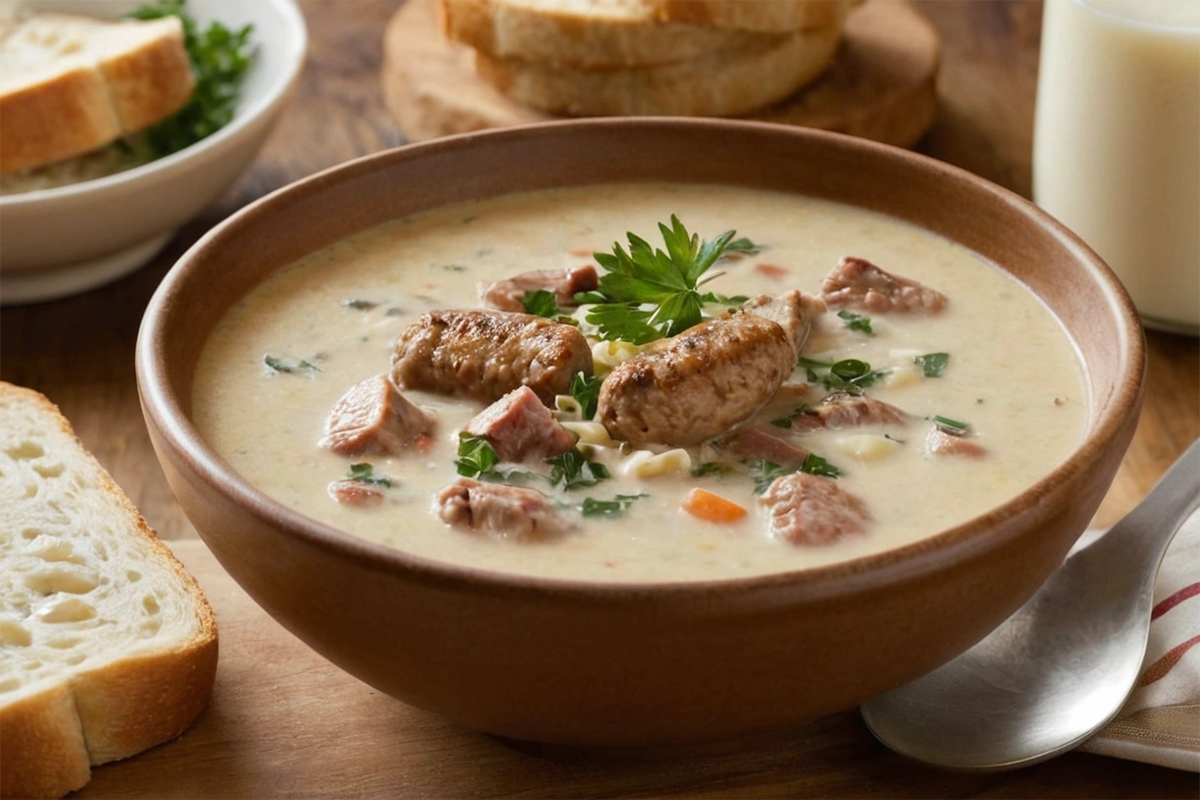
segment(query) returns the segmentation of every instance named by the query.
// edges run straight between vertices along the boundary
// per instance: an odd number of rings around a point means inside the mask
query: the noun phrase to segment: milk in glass
[[[1128,289],[1147,326],[1195,335],[1200,331],[1200,0],[1045,0],[1033,156],[1034,200],[1085,240],[1109,264]]]

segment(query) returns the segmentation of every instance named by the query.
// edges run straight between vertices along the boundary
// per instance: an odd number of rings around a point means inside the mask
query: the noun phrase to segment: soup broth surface
[[[1068,337],[1048,309],[1004,272],[953,242],[888,217],[822,200],[768,191],[708,185],[624,184],[532,192],[451,206],[381,225],[311,255],[266,280],[226,315],[205,346],[194,383],[194,419],[203,437],[245,478],[275,500],[343,531],[429,559],[505,572],[600,581],[669,581],[715,579],[789,571],[842,561],[906,545],[965,521],[1019,493],[1066,459],[1082,438],[1086,421],[1086,390],[1081,364]],[[529,270],[574,268],[634,233],[661,249],[658,227],[673,215],[704,240],[732,229],[758,246],[758,252],[719,262],[702,288],[726,295],[775,295],[792,288],[815,296],[825,276],[843,256],[855,256],[941,292],[949,301],[938,314],[869,314],[869,334],[830,310],[819,317],[800,355],[820,364],[859,359],[881,375],[865,392],[910,414],[906,426],[869,425],[798,433],[784,423],[777,400],[756,418],[757,427],[797,442],[840,472],[836,485],[863,501],[871,521],[865,533],[825,545],[799,545],[773,535],[755,481],[757,463],[696,475],[721,455],[709,445],[686,448],[687,458],[648,478],[640,464],[670,447],[586,447],[589,457],[608,466],[609,479],[569,491],[545,488],[576,526],[565,535],[545,541],[525,542],[445,524],[433,511],[433,495],[457,478],[459,433],[486,404],[423,391],[402,390],[405,397],[437,417],[430,447],[384,457],[349,458],[318,447],[327,414],[349,387],[370,376],[388,373],[395,339],[421,314],[435,309],[480,308],[482,287]],[[337,502],[327,489],[361,462],[391,483],[377,504],[357,506]],[[923,443],[936,417],[966,423],[968,440],[982,448],[982,456],[931,454]],[[745,509],[745,515],[734,522],[712,522],[682,510],[683,497],[697,485]],[[818,403],[829,391],[801,364],[788,382],[807,403]],[[618,496],[635,497],[618,516],[586,517],[578,512],[585,498],[609,502]],[[922,356],[946,354],[940,376],[927,376]]]

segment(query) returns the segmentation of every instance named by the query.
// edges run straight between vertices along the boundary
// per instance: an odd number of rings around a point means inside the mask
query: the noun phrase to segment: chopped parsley
[[[724,462],[716,461],[704,462],[692,468],[690,473],[694,477],[703,477],[713,475],[723,475],[731,473],[733,469],[732,465]]]
[[[268,354],[264,356],[264,362],[268,368],[277,373],[306,373],[321,372],[320,368],[313,363],[307,360],[285,358],[273,356]]]
[[[458,457],[455,462],[457,473],[462,476],[493,482],[502,482],[506,475],[495,469],[500,460],[492,445],[484,439],[465,432],[460,433],[457,453]]]
[[[770,485],[776,479],[798,471],[818,476],[836,479],[843,474],[841,469],[831,464],[824,458],[810,452],[798,467],[794,468],[786,467],[770,461],[762,460],[747,462],[754,484],[754,494],[762,494]]]
[[[594,419],[598,404],[598,396],[603,382],[603,378],[596,376],[589,377],[578,371],[573,377],[569,389],[570,396],[579,404],[584,421]]]
[[[342,301],[341,306],[355,310],[364,311],[371,310],[377,307],[378,303],[371,301],[362,299],[350,298]]]
[[[552,467],[549,479],[552,486],[560,485],[567,490],[594,485],[610,477],[610,473],[606,466],[601,463],[590,460],[577,449],[573,448],[560,455],[545,460]]]
[[[795,417],[811,410],[812,406],[806,403],[795,406],[787,415],[773,419],[769,422],[772,426],[786,429],[792,427]]]
[[[375,475],[373,465],[365,462],[350,464],[348,472],[346,477],[354,481],[387,488],[395,485],[393,480],[385,476],[379,476]]]
[[[700,293],[701,277],[727,249],[735,232],[730,230],[711,241],[702,241],[697,234],[690,234],[676,216],[671,215],[671,227],[658,223],[666,250],[656,249],[643,239],[631,232],[627,233],[629,250],[614,242],[612,253],[593,253],[597,262],[605,271],[595,292],[583,293],[586,302],[598,303],[587,314],[586,320],[597,327],[600,338],[604,340],[620,340],[640,344],[675,335],[701,322],[703,305],[710,302],[727,302],[718,295]]]
[[[969,423],[959,421],[939,415],[935,415],[930,419],[938,429],[950,435],[961,436],[969,432],[970,428]]]
[[[151,158],[158,158],[180,150],[211,135],[226,125],[233,119],[245,74],[255,56],[255,48],[248,43],[253,25],[234,30],[216,21],[203,28],[186,11],[186,0],[157,0],[130,13],[129,18],[147,20],[176,15],[181,20],[185,45],[196,81],[192,96],[179,112],[145,131],[145,142]]]
[[[803,357],[798,361],[806,370],[808,382],[819,383],[831,391],[846,391],[857,394],[891,372],[891,369],[872,369],[869,363],[858,359],[845,359],[835,362],[823,362]]]
[[[874,334],[870,317],[862,314],[847,310],[841,310],[837,312],[837,316],[842,319],[846,328],[863,333],[869,336],[873,336]]]
[[[527,313],[546,318],[554,318],[563,313],[557,303],[555,293],[540,288],[539,290],[526,291],[520,302]]]
[[[941,378],[947,366],[950,357],[948,353],[942,352],[938,352],[913,357],[914,363],[921,367],[924,376],[930,378]]]
[[[607,517],[614,517],[623,515],[634,501],[649,495],[642,493],[635,495],[627,495],[619,494],[608,500],[598,500],[594,498],[585,498],[579,508],[580,513],[586,518]]]
[[[729,241],[725,248],[722,258],[726,258],[751,255],[755,255],[761,252],[763,248],[745,236],[734,240]]]

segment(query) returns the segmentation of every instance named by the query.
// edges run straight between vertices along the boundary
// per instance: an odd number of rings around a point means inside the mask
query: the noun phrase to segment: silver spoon
[[[926,763],[957,770],[1000,770],[1033,764],[1074,748],[1108,723],[1124,704],[1141,670],[1148,637],[1155,579],[1163,556],[1174,535],[1200,503],[1200,439],[1181,456],[1137,507],[1095,542],[1073,554],[1023,607],[975,646],[933,672],[864,704],[860,709],[867,726],[880,741],[898,753]]]

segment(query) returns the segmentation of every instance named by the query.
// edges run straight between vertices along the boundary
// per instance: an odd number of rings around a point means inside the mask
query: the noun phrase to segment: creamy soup
[[[310,255],[264,282],[222,319],[202,353],[194,387],[194,417],[201,434],[245,478],[275,500],[343,531],[429,559],[507,572],[602,581],[669,581],[723,578],[787,571],[851,559],[914,542],[967,520],[1022,491],[1065,459],[1081,440],[1087,420],[1086,387],[1078,355],[1052,313],[1004,272],[955,244],[892,218],[813,198],[731,187],[651,184],[604,186],[529,193],[447,207],[377,227]],[[592,254],[629,250],[628,232],[663,250],[659,226],[673,217],[706,242],[734,229],[733,243],[697,283],[721,302],[702,305],[704,320],[743,320],[742,300],[801,290],[809,313],[777,391],[754,367],[716,366],[748,378],[737,391],[766,392],[731,430],[696,441],[620,441],[569,392],[543,399],[547,415],[571,432],[574,481],[563,456],[494,462],[479,458],[488,437],[462,435],[491,399],[395,379],[392,362],[398,341],[435,311],[484,308],[484,291],[497,281],[535,270],[567,270],[598,263]],[[421,435],[383,452],[336,452],[328,446],[329,414],[352,386],[371,378],[393,387],[431,423]],[[555,526],[523,537],[482,524],[479,513],[452,518],[437,498],[446,486],[479,480],[494,485],[514,484],[542,503]],[[836,303],[823,280],[847,255],[866,261],[924,293],[912,309]],[[674,340],[637,344],[599,341],[595,310],[605,298],[592,294],[542,311],[557,319],[568,318],[592,351],[589,367],[599,379]],[[673,406],[711,402],[690,390],[665,396],[662,419],[672,420]],[[825,414],[831,407],[866,408],[869,414]],[[762,328],[776,350],[780,338],[772,323]],[[722,396],[711,398],[714,419],[723,415]],[[642,413],[634,393],[627,410]],[[533,292],[521,298],[538,311]]]

